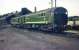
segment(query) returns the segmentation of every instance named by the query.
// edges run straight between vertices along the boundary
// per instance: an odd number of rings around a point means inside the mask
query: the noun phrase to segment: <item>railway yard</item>
[[[40,0],[43,2],[40,2],[39,0],[38,4],[36,3],[38,1],[31,1],[33,2],[23,1],[16,1],[18,2],[14,1],[7,0],[4,2],[5,1],[1,1],[2,3],[1,2],[0,17],[0,50],[79,50],[79,16],[78,12],[76,8],[79,8],[78,4],[76,4],[78,1],[75,2],[72,0],[72,2],[70,1],[64,2],[66,1],[60,2],[61,4],[58,4],[58,2],[56,0],[52,1],[54,0],[47,1],[47,0],[45,1]],[[47,3],[48,4],[48,2],[49,2],[49,4],[49,5],[50,6],[46,5]],[[42,4],[43,6],[41,7],[40,7],[41,5],[38,5],[40,4]],[[27,7],[29,6],[33,6],[34,7]],[[72,7],[74,6],[76,5],[76,7]],[[34,9],[34,11],[32,10],[30,9]],[[11,3],[9,4],[8,4],[6,3]],[[48,6],[48,9],[47,7],[45,6]],[[8,7],[9,9],[9,10],[7,9]],[[22,8],[21,9],[21,10],[18,9]],[[12,10],[11,11],[11,12],[8,11]],[[24,2],[29,2],[26,3]],[[61,3],[66,3],[64,4]],[[12,3],[14,4],[10,4]],[[29,3],[30,3],[29,5],[28,3]],[[43,4],[46,4],[45,5],[44,5]],[[68,5],[68,9],[67,7]],[[70,6],[70,10],[69,8]],[[3,9],[4,7],[4,11]],[[15,4],[16,3],[18,4]],[[34,3],[34,6],[33,5]]]
[[[77,31],[65,31],[63,34],[59,33],[53,33],[47,32],[49,33],[37,31],[32,30],[22,29],[14,28],[9,25],[5,25],[7,26],[4,25],[2,26],[0,26],[0,50],[79,50],[79,45],[78,41],[79,43],[79,38],[78,34],[79,32]]]

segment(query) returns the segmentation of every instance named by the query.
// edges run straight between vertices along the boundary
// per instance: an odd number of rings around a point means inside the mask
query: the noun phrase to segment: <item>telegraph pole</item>
[[[55,9],[56,7],[56,0],[55,1]]]
[[[53,5],[54,4],[54,5],[56,9],[57,4],[57,0],[56,0],[53,2],[53,0],[51,0],[51,7],[52,9]]]
[[[53,0],[51,0],[51,9],[53,6]]]

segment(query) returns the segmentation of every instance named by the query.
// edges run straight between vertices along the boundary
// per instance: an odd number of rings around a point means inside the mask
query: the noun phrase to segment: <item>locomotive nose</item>
[[[56,9],[55,7],[54,14],[54,20],[55,18],[54,22],[55,24],[60,25],[66,25],[67,23],[68,16],[67,11],[65,8],[61,7],[57,7]]]

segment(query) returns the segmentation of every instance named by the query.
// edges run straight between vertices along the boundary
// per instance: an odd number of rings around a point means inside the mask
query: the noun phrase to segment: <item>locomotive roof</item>
[[[36,13],[34,12],[27,15],[34,14],[43,13],[49,11],[50,13],[52,9],[52,12],[58,12],[64,13],[68,11],[63,7],[55,7],[57,8],[54,7],[52,8],[50,8],[38,11]],[[62,11],[63,12],[61,12],[61,11]]]
[[[61,7],[55,7],[57,8],[54,7],[52,8],[50,8],[42,10],[35,12],[30,13],[25,15],[23,15],[19,17],[14,17],[17,18],[28,16],[36,14],[44,13],[48,11],[51,12],[52,9],[52,12],[59,12],[59,13],[67,12],[67,10],[65,8]],[[61,12],[61,11],[62,11],[63,12]]]

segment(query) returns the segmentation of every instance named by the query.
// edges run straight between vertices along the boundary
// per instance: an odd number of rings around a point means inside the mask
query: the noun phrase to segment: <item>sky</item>
[[[0,15],[12,12],[17,11],[21,11],[21,8],[25,7],[26,8],[27,8],[32,11],[34,11],[34,7],[36,6],[37,7],[37,11],[45,9],[50,8],[50,1],[52,0],[0,0]],[[68,14],[69,16],[78,15],[79,17],[79,7],[78,3],[79,5],[79,0],[57,0],[57,7],[63,7],[67,9],[68,10]],[[54,4],[54,0],[53,0],[53,2]]]

